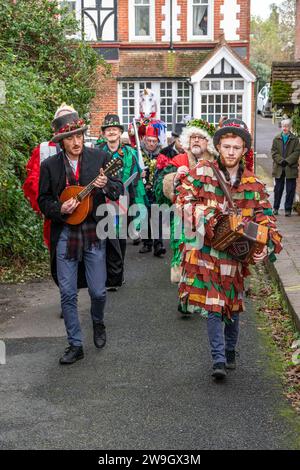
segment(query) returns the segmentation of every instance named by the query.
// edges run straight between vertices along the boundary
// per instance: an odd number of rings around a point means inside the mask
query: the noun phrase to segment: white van
[[[268,82],[260,91],[258,94],[257,99],[257,113],[261,113],[262,117],[265,117],[272,116],[272,106],[270,98],[270,85]]]

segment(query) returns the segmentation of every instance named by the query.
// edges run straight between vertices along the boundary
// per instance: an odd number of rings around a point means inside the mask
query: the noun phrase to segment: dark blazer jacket
[[[161,150],[161,152],[162,154],[167,156],[168,158],[172,158],[178,155],[179,153],[174,148],[174,143],[171,144]]]
[[[41,211],[46,217],[51,220],[50,245],[51,269],[54,280],[57,284],[56,265],[56,246],[60,235],[66,222],[67,215],[61,215],[61,203],[59,198],[66,185],[66,174],[63,159],[63,152],[50,157],[42,162],[40,170],[39,189],[38,203]],[[91,182],[99,173],[100,169],[104,167],[112,159],[109,154],[98,149],[84,147],[82,157],[79,184],[84,187]],[[107,186],[104,193],[102,189],[95,189],[93,199],[93,209],[91,215],[97,224],[101,217],[96,216],[97,207],[101,204],[105,203],[107,197],[113,201],[117,200],[123,193],[123,184],[119,179],[109,177]],[[86,287],[85,277],[82,273],[83,266],[79,266],[78,287]]]

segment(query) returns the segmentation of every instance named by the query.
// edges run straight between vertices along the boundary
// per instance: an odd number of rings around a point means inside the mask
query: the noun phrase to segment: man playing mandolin
[[[110,160],[110,155],[100,150],[84,147],[84,133],[87,127],[76,111],[56,118],[52,123],[54,131],[53,142],[59,142],[62,149],[58,154],[50,157],[42,163],[40,173],[40,181],[38,203],[42,213],[51,220],[50,254],[52,275],[60,290],[62,309],[69,345],[59,362],[63,364],[71,364],[84,357],[82,342],[82,336],[77,307],[77,288],[88,287],[91,300],[91,315],[93,323],[94,337],[94,343],[97,348],[104,348],[106,341],[106,335],[104,321],[104,310],[106,299],[106,246],[105,241],[98,238],[96,232],[96,226],[100,218],[96,214],[98,206],[105,203],[106,196],[111,200],[116,201],[123,192],[123,186],[120,180],[107,175],[105,168]],[[62,203],[63,195],[74,188],[74,194],[79,192],[82,198],[80,201],[74,197],[70,197]],[[88,203],[88,210],[82,221],[82,208]]]
[[[179,286],[179,309],[182,313],[197,312],[207,318],[208,334],[213,362],[212,376],[217,379],[223,379],[226,375],[226,369],[236,368],[235,353],[239,330],[239,314],[244,311],[244,278],[249,275],[248,263],[239,259],[236,252],[232,254],[232,246],[223,251],[213,248],[217,232],[216,228],[225,217],[230,216],[226,208],[233,200],[236,214],[240,214],[247,234],[247,226],[255,227],[258,234],[264,231],[260,224],[268,228],[266,240],[266,245],[261,244],[252,258],[252,263],[258,263],[268,257],[272,261],[277,258],[273,255],[281,250],[281,238],[276,229],[275,220],[264,186],[255,176],[251,168],[251,136],[245,123],[237,119],[227,119],[214,135],[214,144],[220,155],[218,162],[201,161],[186,176],[182,176],[180,185],[177,189],[177,203],[179,208],[189,208],[195,228],[200,234],[204,234],[204,241],[200,240],[194,246],[185,244],[182,265],[183,271]],[[240,244],[239,255],[241,251],[254,242],[247,240]],[[225,322],[225,331],[222,330]]]

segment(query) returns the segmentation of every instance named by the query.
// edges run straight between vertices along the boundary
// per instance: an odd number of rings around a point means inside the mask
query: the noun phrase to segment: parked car
[[[272,116],[272,105],[270,97],[270,84],[268,83],[262,88],[258,94],[257,99],[257,113],[261,113],[262,117],[265,117]]]

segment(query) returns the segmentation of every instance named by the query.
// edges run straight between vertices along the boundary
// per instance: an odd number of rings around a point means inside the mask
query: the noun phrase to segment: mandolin
[[[60,201],[63,203],[69,199],[74,198],[80,203],[77,207],[72,214],[68,215],[66,222],[71,225],[77,225],[83,222],[90,213],[91,213],[93,205],[92,197],[91,193],[94,188],[94,183],[99,175],[85,187],[72,185],[65,188],[60,197]],[[123,160],[119,157],[112,160],[108,163],[104,169],[104,174],[109,177],[110,176],[117,176],[119,171],[123,166]]]

